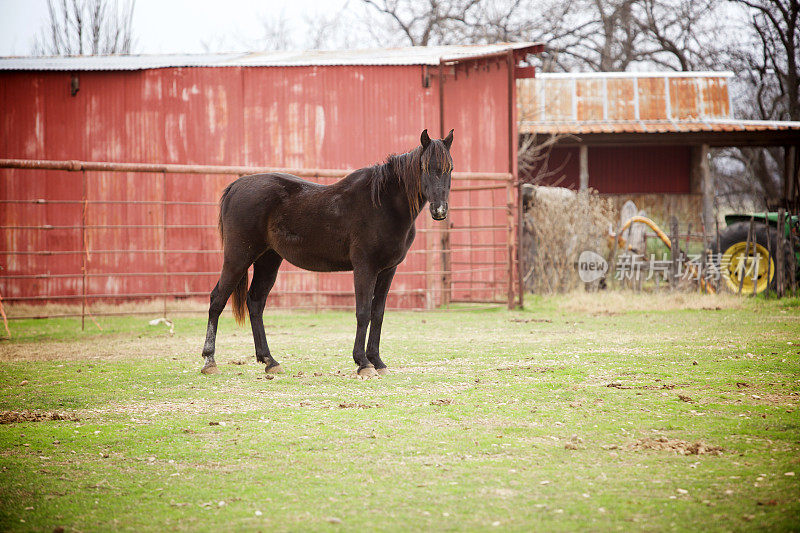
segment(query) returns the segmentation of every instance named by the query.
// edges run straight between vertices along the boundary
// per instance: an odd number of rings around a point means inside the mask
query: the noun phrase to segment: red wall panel
[[[632,146],[628,147],[606,146],[589,146],[588,153],[589,186],[601,193],[649,193],[686,194],[690,192],[690,146]],[[548,165],[550,171],[562,169],[544,180],[542,184],[578,189],[579,185],[579,147],[557,147],[552,149]]]
[[[649,147],[590,147],[588,155],[589,177],[589,185],[602,193],[658,193],[681,194],[690,192],[689,180],[690,168],[690,146],[651,146]]]

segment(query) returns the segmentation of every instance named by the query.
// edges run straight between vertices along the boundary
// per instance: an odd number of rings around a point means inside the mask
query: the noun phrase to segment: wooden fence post
[[[741,269],[737,294],[741,295],[743,287],[743,283],[745,278],[746,272],[746,266],[748,257],[749,257],[751,241],[753,240],[754,221],[754,217],[755,216],[751,215],[749,227],[747,237],[744,257],[737,266],[741,266]]]
[[[791,231],[793,224],[791,210],[787,214],[787,222],[790,227],[789,236],[790,270],[789,274],[790,278],[791,292],[793,297],[797,296],[797,277],[796,273],[797,269],[797,258],[795,252],[795,240]]]
[[[606,284],[610,289],[612,285],[616,285],[616,279],[615,274],[617,249],[621,226],[619,226],[616,231],[614,235],[613,244],[610,257],[608,262],[609,264],[609,269],[608,274],[611,278],[606,278],[610,281]]]
[[[765,213],[765,219],[767,222],[767,229],[766,234],[768,255],[767,260],[767,287],[765,293],[765,299],[769,299],[770,295],[771,276],[773,272],[771,268],[773,261],[773,256],[771,244],[771,232],[769,226],[768,210]]]
[[[782,207],[778,212],[777,226],[778,230],[778,234],[780,239],[776,248],[776,296],[781,299],[784,295],[785,275],[784,241],[785,223],[785,211]]]
[[[680,253],[678,229],[678,219],[673,215],[670,219],[671,262],[670,269],[670,287],[672,291],[676,290],[678,279],[678,256]]]
[[[701,260],[698,284],[698,288],[700,293],[708,292],[707,283],[705,279],[706,275],[706,267],[708,259],[707,233],[705,224],[701,222],[702,236],[702,245]]]
[[[524,269],[523,253],[524,253],[523,247],[525,226],[524,221],[524,206],[521,181],[514,182],[512,177],[512,186],[515,186],[517,197],[517,205],[516,222],[517,226],[516,237],[516,258],[517,266],[516,270],[517,276],[517,280],[518,300],[517,305],[520,309],[524,308],[524,278],[525,274]]]

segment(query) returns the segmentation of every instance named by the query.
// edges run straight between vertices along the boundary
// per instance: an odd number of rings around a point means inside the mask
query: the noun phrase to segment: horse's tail
[[[219,205],[218,225],[218,229],[222,243],[224,244],[223,223],[223,219],[224,203],[232,187],[235,182],[231,182],[224,190],[220,198]]]
[[[233,313],[236,321],[239,325],[243,325],[245,315],[247,288],[247,274],[245,274],[238,283],[232,294]],[[225,206],[225,201],[232,187],[232,182],[222,193],[219,204],[219,211],[218,228],[221,240],[223,244],[223,249],[225,243],[223,227],[223,214]]]
[[[233,312],[237,324],[242,325],[244,324],[247,292],[247,274],[245,274],[238,283],[232,294]]]

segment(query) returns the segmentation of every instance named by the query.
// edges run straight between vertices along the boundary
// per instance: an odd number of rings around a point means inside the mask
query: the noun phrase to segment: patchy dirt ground
[[[0,418],[10,421],[0,426],[0,530],[201,530],[456,529],[551,530],[688,529],[791,530],[800,511],[799,469],[800,346],[796,346],[799,307],[777,302],[703,302],[631,297],[632,312],[617,298],[592,300],[580,295],[577,301],[538,298],[526,311],[485,310],[386,314],[382,352],[393,373],[371,380],[353,379],[351,351],[354,320],[350,313],[277,313],[267,316],[267,336],[274,355],[288,371],[269,380],[255,360],[249,328],[236,328],[228,317],[221,322],[218,349],[219,376],[201,376],[199,352],[206,323],[202,316],[176,318],[172,336],[164,325],[148,326],[150,317],[101,319],[102,330],[81,331],[77,320],[13,322],[12,341],[0,341]]]

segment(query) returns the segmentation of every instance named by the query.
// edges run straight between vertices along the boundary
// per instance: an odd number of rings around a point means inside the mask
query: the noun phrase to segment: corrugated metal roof
[[[531,79],[518,80],[518,102],[520,119],[532,130],[583,131],[645,131],[669,129],[677,131],[682,128],[678,124],[686,124],[682,131],[703,131],[704,125],[714,121],[719,127],[729,127],[730,123],[723,122],[732,119],[732,108],[728,86],[731,72],[692,72],[543,74]]]
[[[784,121],[769,121],[722,119],[710,119],[708,120],[681,120],[667,121],[663,120],[647,121],[547,121],[543,122],[521,121],[519,127],[519,133],[538,134],[572,134],[577,135],[603,133],[673,133],[696,132],[781,131],[795,131],[800,132],[800,122]]]
[[[542,44],[526,42],[522,43],[504,43],[489,45],[457,45],[350,50],[318,50],[176,55],[131,55],[52,57],[12,57],[0,58],[0,70],[41,70],[62,71],[137,70],[176,67],[281,67],[304,66],[371,65],[438,65],[440,61],[456,61],[462,58],[495,54],[509,50],[522,51],[530,48],[532,53]]]
[[[519,133],[556,134],[640,133],[716,132],[800,131],[800,122],[737,120],[733,118],[731,99],[728,84],[733,72],[600,72],[596,73],[539,73],[536,78],[518,80]]]

